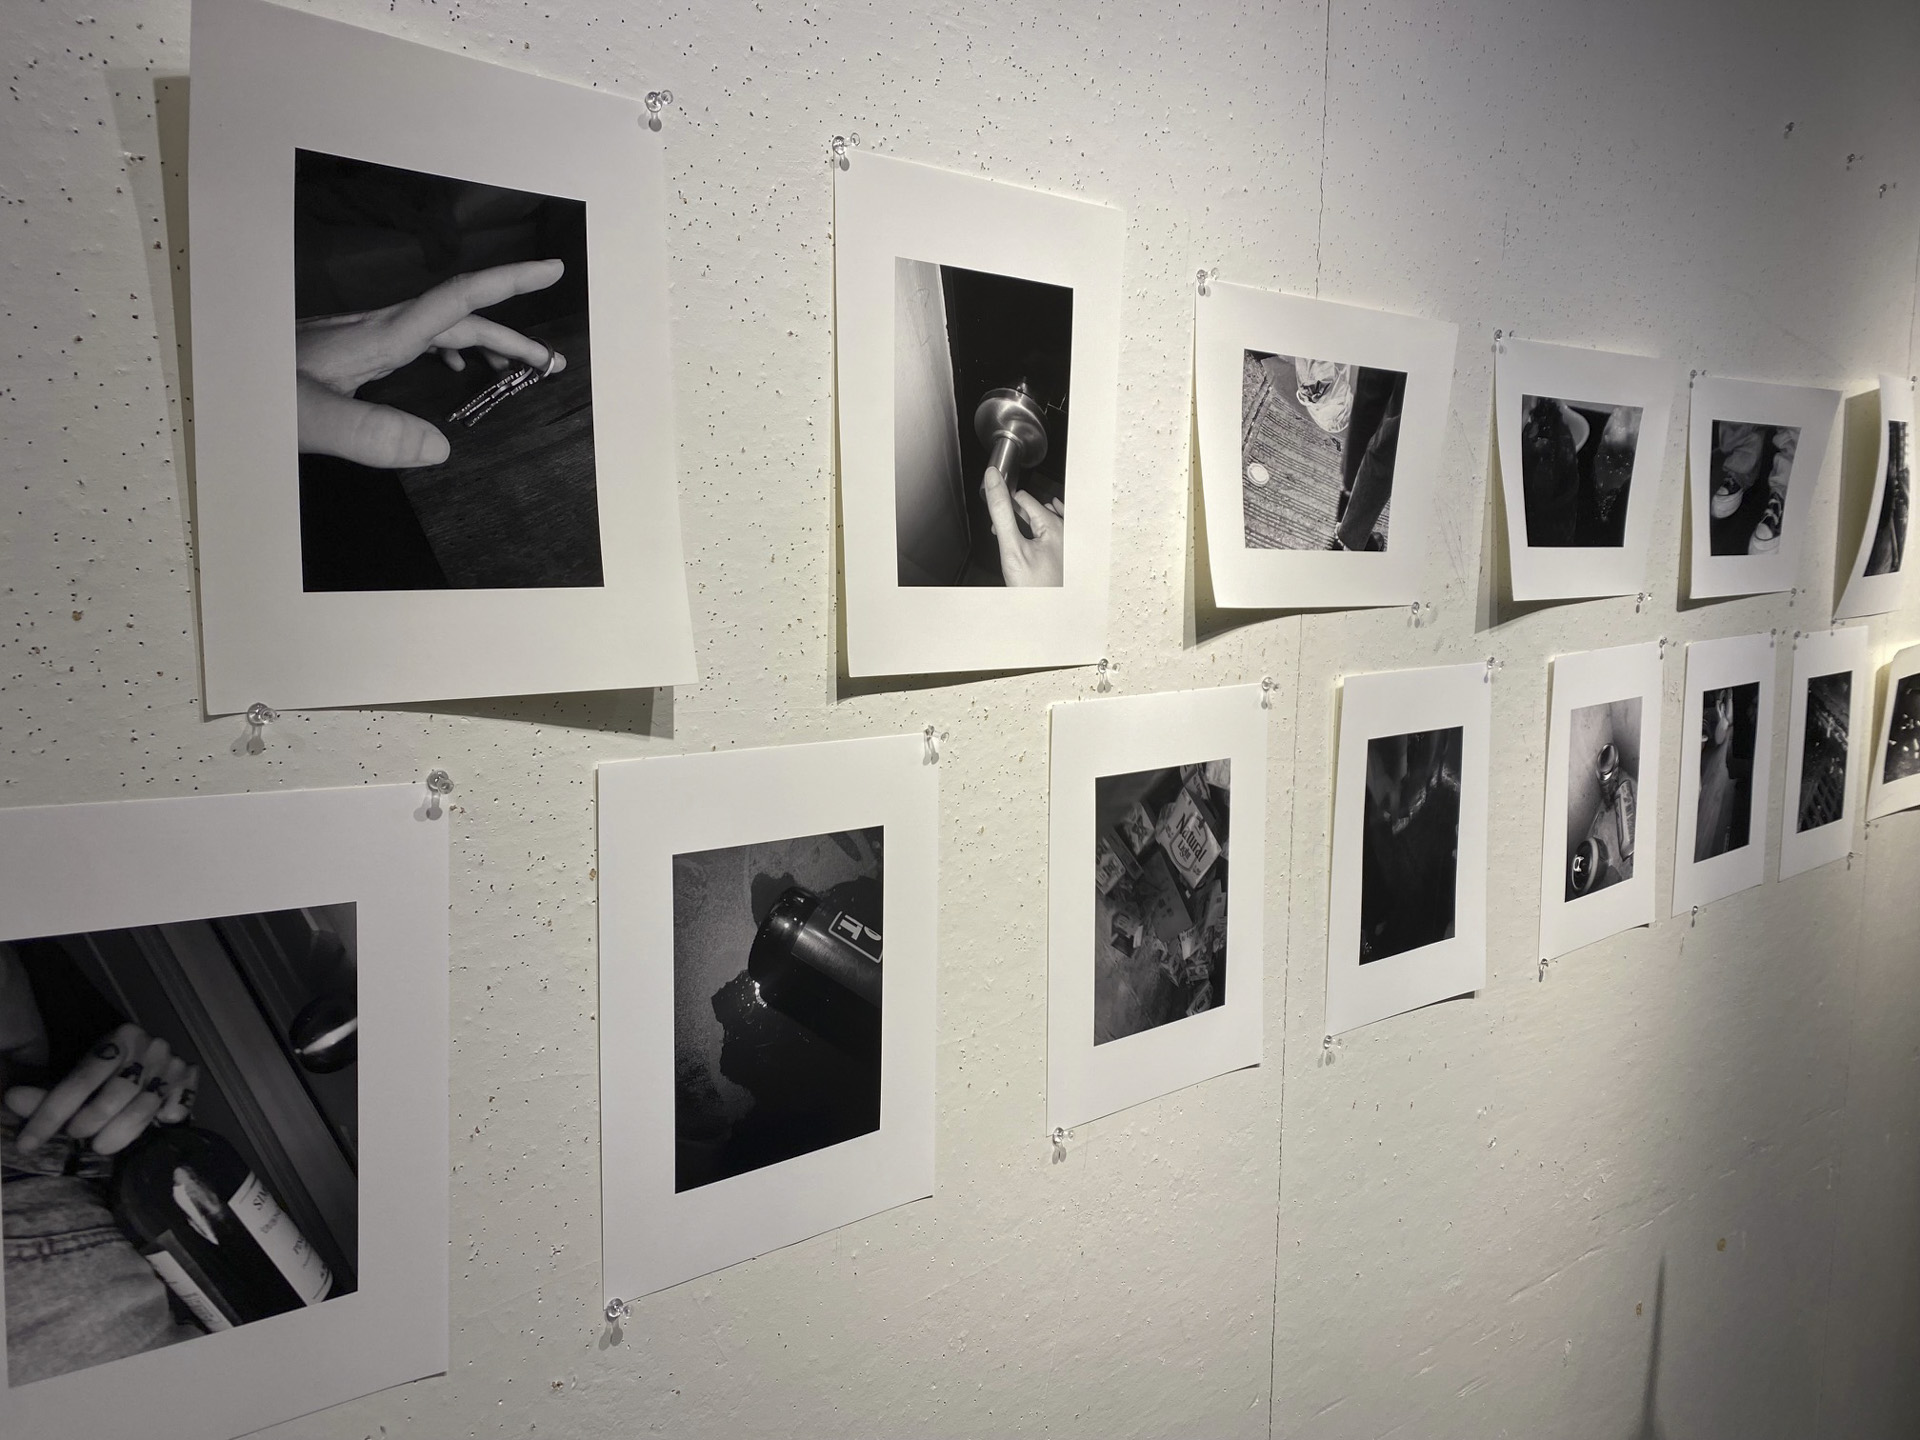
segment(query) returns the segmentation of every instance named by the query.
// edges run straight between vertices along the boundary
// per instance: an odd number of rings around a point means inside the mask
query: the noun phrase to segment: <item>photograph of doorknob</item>
[[[902,586],[1059,586],[1063,583],[1073,308],[1072,288],[902,258],[896,261],[895,366],[895,483],[898,578]]]

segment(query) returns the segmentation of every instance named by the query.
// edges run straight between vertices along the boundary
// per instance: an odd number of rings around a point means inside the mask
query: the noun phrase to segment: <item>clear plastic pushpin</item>
[[[859,139],[857,133],[850,132],[846,135],[835,135],[830,142],[831,162],[844,172],[850,165],[849,151],[858,147]]]
[[[671,91],[663,89],[649,92],[643,99],[648,113],[646,124],[651,131],[659,132],[662,127],[662,110],[673,104],[674,98]]]
[[[923,763],[931,765],[938,764],[940,760],[940,743],[941,737],[935,726],[929,724],[923,730]]]
[[[249,754],[258,754],[264,751],[265,745],[263,730],[266,725],[278,719],[278,713],[263,702],[254,702],[245,713],[245,720],[251,728],[245,747]]]
[[[453,783],[448,773],[442,769],[433,769],[426,778],[426,787],[429,793],[429,798],[425,812],[428,819],[440,819],[443,813],[441,798],[453,791]]]
[[[603,1312],[608,1323],[617,1326],[630,1318],[631,1302],[618,1296],[607,1299]]]
[[[1110,692],[1112,688],[1111,679],[1111,673],[1114,668],[1108,657],[1103,657],[1097,662],[1095,690],[1101,693]]]
[[[1261,694],[1260,701],[1261,709],[1272,709],[1272,696],[1278,687],[1277,683],[1271,675],[1262,677],[1260,684]]]

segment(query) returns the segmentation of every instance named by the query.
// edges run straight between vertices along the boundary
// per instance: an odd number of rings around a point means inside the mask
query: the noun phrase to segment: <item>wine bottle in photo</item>
[[[332,1291],[333,1278],[329,1268],[229,1142],[211,1131],[184,1126],[152,1129],[124,1155],[114,1182],[114,1214],[159,1276],[208,1330],[223,1330],[324,1301]]]

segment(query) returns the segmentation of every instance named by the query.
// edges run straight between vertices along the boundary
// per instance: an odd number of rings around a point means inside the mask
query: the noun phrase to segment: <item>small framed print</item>
[[[1540,955],[1549,960],[1613,934],[1654,921],[1663,665],[1659,643],[1647,643],[1561,656],[1553,660],[1546,773],[1546,816],[1542,863]]]
[[[1672,913],[1676,915],[1763,883],[1772,752],[1776,645],[1772,634],[1757,634],[1689,643],[1682,715],[1684,746],[1678,806]]]
[[[282,709],[670,685],[696,677],[677,502],[665,273],[665,184],[662,146],[639,100],[537,77],[257,0],[194,0],[190,182],[197,539],[206,708],[232,714],[259,700]]]
[[[1872,748],[1868,724],[1871,694],[1868,633],[1864,627],[1847,627],[1797,636],[1794,652],[1779,874],[1781,879],[1846,857],[1853,846],[1862,758]]]
[[[1914,415],[1914,384],[1905,377],[1883,373],[1879,378],[1878,451],[1869,506],[1851,574],[1835,612],[1837,618],[1856,618],[1893,611],[1900,606],[1904,576],[1904,551],[1908,530],[1911,489],[1912,432]]]
[[[917,735],[611,762],[600,766],[601,1041],[604,1281],[608,1296],[642,1296],[933,1193],[937,773]]]
[[[1888,667],[1886,688],[1879,728],[1879,748],[1872,762],[1867,819],[1876,819],[1920,804],[1920,644],[1897,651]]]
[[[1048,1125],[1070,1127],[1261,1060],[1267,713],[1256,685],[1058,704],[1050,709]]]
[[[1482,988],[1486,978],[1486,873],[1491,695],[1490,672],[1484,663],[1346,676],[1341,689],[1327,957],[1326,1029],[1329,1035]]]
[[[1691,541],[1689,595],[1700,598],[1782,591],[1796,584],[1804,537],[1841,399],[1839,391],[1700,376],[1694,379],[1690,393],[1688,488]]]
[[[937,673],[1092,663],[1104,652],[1116,418],[1123,215],[1116,208],[857,151],[834,174],[836,382],[845,577],[847,674],[855,676]]]
[[[447,1369],[447,822],[429,817],[418,785],[391,785],[0,810],[0,1213],[8,1237],[0,1293],[6,1324],[0,1428],[12,1440],[224,1440]]]
[[[1208,557],[1215,602],[1223,607],[1300,608],[1406,604],[1416,597],[1423,573],[1452,379],[1458,327],[1446,323],[1215,282],[1196,298],[1196,394]]]
[[[1644,587],[1649,539],[1660,487],[1677,372],[1675,362],[1507,338],[1496,346],[1496,393],[1498,449],[1508,531],[1512,596],[1516,601],[1551,600],[1636,593]]]

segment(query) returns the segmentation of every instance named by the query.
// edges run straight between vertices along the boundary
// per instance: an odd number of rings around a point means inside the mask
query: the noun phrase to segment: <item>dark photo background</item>
[[[1760,684],[1753,682],[1703,692],[1702,701],[1700,774],[1694,855],[1695,863],[1741,848],[1749,843]]]
[[[1363,830],[1360,963],[1365,964],[1452,937],[1455,928],[1463,729],[1455,727],[1369,739]]]
[[[1045,435],[1045,455],[1006,477],[1010,489],[1024,491],[1041,503],[1064,501],[1069,445],[1073,289],[958,267],[897,261],[897,304],[916,307],[896,332],[896,515],[901,585],[998,586],[1007,583],[981,487],[991,453],[975,428],[983,398],[994,390],[1025,390]],[[938,269],[937,298],[921,276]],[[916,397],[910,410],[901,407],[901,396]]]
[[[1226,1003],[1227,857],[1231,805],[1230,762],[1220,761],[1095,778],[1095,851],[1094,1044],[1099,1045],[1200,1013]]]
[[[192,1339],[208,1330],[156,1273],[172,1256],[183,1270],[205,1258],[190,1231],[196,1216],[234,1251],[227,1188],[212,1165],[200,1164],[217,1200],[195,1212],[182,1197],[193,1190],[166,1145],[228,1146],[332,1274],[325,1301],[355,1291],[358,1253],[356,912],[351,904],[0,943],[0,1206],[6,1229],[6,1320],[10,1385],[17,1385]],[[31,1150],[20,1143],[39,1096],[98,1060],[105,1044],[118,1039],[140,1050],[105,1061],[106,1084],[91,1092],[105,1104],[111,1088],[164,1101],[146,1120],[130,1106],[98,1133],[74,1140],[63,1127]],[[277,1296],[244,1266],[201,1271],[210,1301],[242,1307],[235,1324],[300,1305],[292,1291]],[[156,1219],[179,1238],[155,1247],[138,1225]],[[142,1255],[151,1248],[165,1251],[153,1265]],[[165,1042],[164,1064],[148,1041]],[[152,1073],[128,1066],[153,1059]],[[153,1185],[134,1184],[144,1167]],[[145,1035],[125,1041],[129,1024]]]
[[[1920,675],[1910,675],[1896,682],[1890,714],[1883,772],[1883,783],[1890,783],[1920,773]]]
[[[1390,503],[1406,377],[1403,372],[1247,350],[1243,352],[1242,401],[1242,484],[1244,538],[1248,549],[1329,549],[1336,538],[1349,549],[1385,550],[1389,539]]]
[[[1888,460],[1880,509],[1868,561],[1863,572],[1866,576],[1898,572],[1902,567],[1910,501],[1909,435],[1907,422],[1890,420],[1887,424]]]
[[[884,847],[881,826],[676,855],[673,860],[675,1021],[676,1191],[684,1191],[805,1154],[880,1128],[880,969]],[[812,924],[793,924],[803,910]]]
[[[1569,717],[1567,829],[1563,876],[1567,902],[1633,878],[1636,840],[1642,699],[1637,697],[1572,709]]]
[[[1852,671],[1842,671],[1810,678],[1806,689],[1801,780],[1797,806],[1796,831],[1808,831],[1840,820],[1845,810]]]
[[[407,302],[455,276],[518,262],[560,259],[566,268],[559,282],[478,312],[564,355],[566,367],[504,401],[470,427],[448,418],[505,374],[492,368],[477,349],[465,352],[466,368],[458,373],[431,351],[358,388],[354,398],[408,412],[436,426],[452,447],[445,463],[402,469],[377,468],[322,454],[300,455],[303,584],[306,591],[341,591],[599,586],[603,581],[595,473],[585,203],[299,150],[294,166],[296,318],[350,315]]]
[[[1522,395],[1521,466],[1527,541],[1531,547],[1617,547],[1623,545],[1633,464],[1639,436],[1642,408]]]

